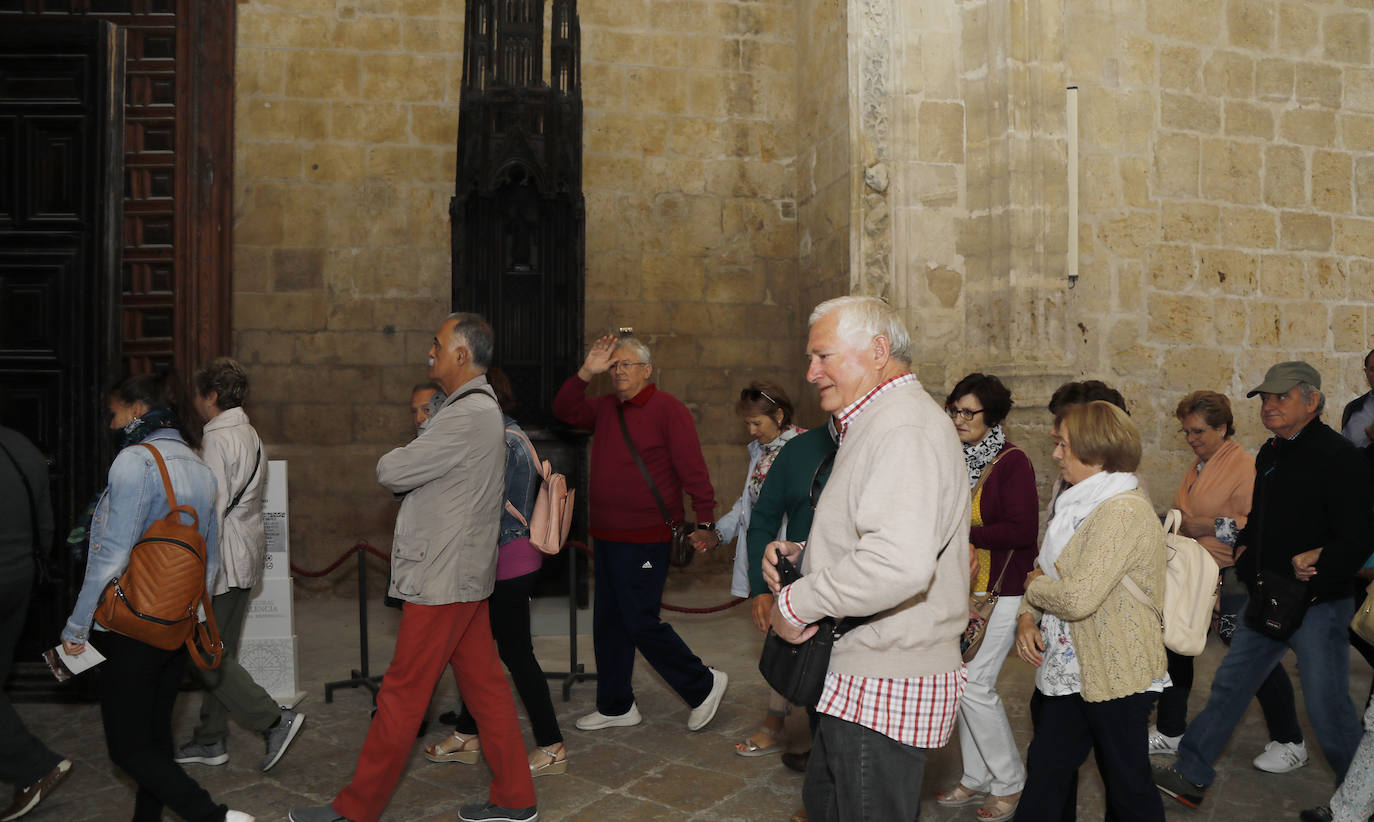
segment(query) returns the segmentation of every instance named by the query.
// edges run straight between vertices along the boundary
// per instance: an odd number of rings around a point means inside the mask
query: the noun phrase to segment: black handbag
[[[791,703],[805,707],[814,707],[820,699],[829,667],[829,661],[835,642],[848,631],[868,621],[872,617],[846,618],[838,622],[829,616],[817,622],[818,631],[810,638],[799,644],[788,642],[777,635],[771,628],[766,636],[759,664],[760,673],[772,688]],[[781,584],[785,587],[802,576],[790,561],[780,555],[777,564]]]
[[[676,567],[687,567],[697,552],[689,539],[695,528],[685,523],[674,522],[660,493],[630,434],[624,416],[623,408],[617,403],[617,412],[619,425],[626,444],[653,497],[662,517],[672,534],[670,545],[669,564]]]
[[[1246,611],[1247,624],[1256,631],[1275,640],[1285,641],[1298,630],[1312,601],[1307,582],[1297,580],[1290,575],[1261,568],[1257,576],[1255,593],[1249,598]]]
[[[772,688],[791,703],[804,707],[815,707],[822,693],[833,647],[841,636],[873,619],[871,615],[864,617],[847,617],[837,621],[831,617],[825,617],[816,623],[818,630],[810,639],[798,644],[789,642],[776,635],[771,628],[766,636],[759,664],[760,673]],[[777,563],[781,586],[785,587],[801,578],[801,574],[789,560],[779,555]],[[937,553],[937,564],[948,546]]]

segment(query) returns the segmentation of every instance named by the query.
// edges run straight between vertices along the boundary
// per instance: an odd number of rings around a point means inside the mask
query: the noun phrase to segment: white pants
[[[1017,613],[1021,596],[1002,596],[998,601],[989,620],[984,639],[974,659],[967,663],[968,684],[958,709],[958,730],[963,762],[962,784],[966,789],[1004,796],[1019,793],[1025,784],[1026,772],[1000,697],[996,691],[997,679],[1015,639]]]
[[[1368,703],[1364,719],[1365,731],[1348,771],[1331,800],[1330,805],[1335,822],[1365,822],[1374,811],[1374,699]]]

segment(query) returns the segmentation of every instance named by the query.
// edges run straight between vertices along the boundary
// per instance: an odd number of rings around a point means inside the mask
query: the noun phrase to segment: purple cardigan
[[[1033,569],[1038,553],[1037,543],[1039,515],[1038,496],[1033,466],[1024,452],[1005,453],[1014,445],[1008,441],[1000,453],[1004,454],[992,468],[983,485],[980,501],[980,511],[984,525],[971,527],[970,540],[976,548],[991,550],[990,584],[995,581],[1010,556],[1010,563],[1003,577],[1000,592],[1006,596],[1022,596],[1025,590],[1025,577]]]

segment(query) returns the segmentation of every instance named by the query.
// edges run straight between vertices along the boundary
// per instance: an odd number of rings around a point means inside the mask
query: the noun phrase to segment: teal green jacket
[[[785,538],[789,541],[804,542],[809,534],[813,515],[811,496],[813,478],[818,480],[822,489],[831,471],[828,463],[818,477],[817,470],[838,449],[831,423],[826,424],[797,435],[781,449],[771,466],[752,511],[747,535],[748,569],[751,597],[769,591],[762,575],[763,554],[767,545],[776,539],[786,519]]]

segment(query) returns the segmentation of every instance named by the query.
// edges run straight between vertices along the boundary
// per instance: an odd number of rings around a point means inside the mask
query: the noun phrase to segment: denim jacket
[[[63,640],[81,644],[87,641],[99,597],[110,581],[117,578],[127,568],[131,548],[150,524],[168,515],[168,504],[160,473],[152,455],[139,444],[121,450],[109,469],[107,486],[100,496],[92,520],[85,576],[74,608],[61,635]],[[215,514],[216,482],[210,468],[199,459],[174,429],[156,429],[142,441],[157,447],[166,463],[178,504],[192,507],[197,513],[199,531],[207,546],[206,587],[212,591],[219,568],[218,518]]]
[[[505,437],[506,447],[505,470],[505,500],[511,503],[528,521],[533,512],[538,490],[538,479],[532,455],[521,434],[522,430],[515,420],[507,415],[504,420],[506,430]],[[529,536],[530,531],[527,525],[523,525],[503,506],[498,544],[503,545],[516,539]]]

